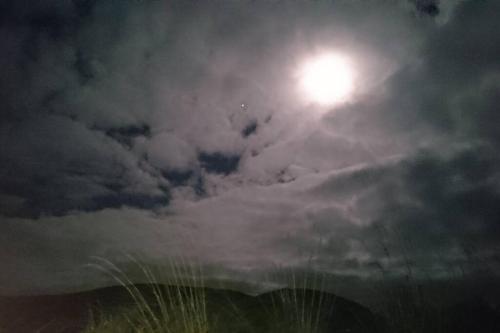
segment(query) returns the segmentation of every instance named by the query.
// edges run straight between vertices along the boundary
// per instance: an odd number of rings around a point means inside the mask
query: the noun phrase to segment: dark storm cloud
[[[381,268],[402,271],[408,259],[439,276],[448,264],[464,264],[469,249],[482,258],[492,258],[498,253],[500,182],[499,142],[500,40],[496,22],[500,4],[496,1],[441,1],[414,0],[397,2],[215,2],[211,5],[185,1],[76,1],[16,2],[1,5],[0,98],[2,102],[0,132],[0,213],[8,221],[1,253],[10,253],[7,267],[21,282],[34,262],[45,286],[56,280],[71,286],[70,276],[80,276],[82,261],[93,255],[114,257],[120,249],[160,260],[175,250],[185,251],[208,264],[242,273],[279,264],[302,269],[312,262],[323,270],[341,274],[366,275]],[[315,107],[301,102],[287,70],[322,48],[337,47],[357,61],[359,91],[352,101],[314,118]],[[56,253],[61,256],[60,269],[69,273],[54,277],[47,269]],[[198,246],[190,248],[176,238],[177,228],[184,228]],[[81,251],[72,256],[65,239],[77,236]],[[1,280],[5,290],[32,290],[29,280],[18,287]]]

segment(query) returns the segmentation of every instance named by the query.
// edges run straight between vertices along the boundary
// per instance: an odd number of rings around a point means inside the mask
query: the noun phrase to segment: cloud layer
[[[0,143],[2,166],[0,172],[1,256],[6,268],[16,279],[0,280],[0,292],[40,292],[100,285],[105,279],[85,266],[93,255],[116,260],[128,252],[155,263],[175,254],[188,257],[237,277],[244,272],[261,272],[282,266],[320,270],[346,276],[370,277],[382,269],[404,276],[408,260],[433,277],[451,275],[474,256],[487,263],[491,273],[498,273],[500,178],[496,103],[500,84],[500,36],[496,31],[497,1],[454,1],[300,2],[214,2],[209,5],[188,1],[76,1],[70,2],[48,1],[34,5],[21,2],[0,5],[1,68],[0,83],[1,114]],[[356,91],[349,102],[330,110],[305,102],[297,89],[294,74],[305,58],[332,49],[350,56],[357,72]]]

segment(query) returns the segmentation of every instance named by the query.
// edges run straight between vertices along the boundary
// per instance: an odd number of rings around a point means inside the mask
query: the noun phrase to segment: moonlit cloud
[[[499,35],[494,28],[499,5],[496,1],[350,1],[216,2],[209,4],[187,1],[48,1],[30,5],[20,2],[0,5],[1,74],[0,173],[0,257],[10,277],[0,278],[1,293],[36,293],[87,288],[110,282],[87,266],[93,255],[120,261],[127,252],[155,264],[173,255],[184,255],[237,279],[248,276],[258,279],[278,266],[324,271],[340,276],[371,277],[381,266],[400,275],[407,255],[424,271],[438,277],[451,271],[446,267],[467,264],[463,247],[472,248],[498,272],[498,203],[500,196],[498,114],[496,106],[500,82]],[[356,64],[353,94],[346,102],[330,106],[316,105],[297,95],[296,69],[313,55],[335,49]]]

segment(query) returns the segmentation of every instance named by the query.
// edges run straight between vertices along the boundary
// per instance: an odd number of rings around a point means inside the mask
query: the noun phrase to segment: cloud
[[[83,268],[92,255],[121,260],[122,252],[130,252],[155,263],[179,252],[235,276],[254,276],[280,265],[308,270],[308,265],[339,275],[372,276],[380,267],[403,274],[408,259],[438,277],[449,272],[448,265],[467,265],[466,249],[474,248],[475,254],[493,262],[497,252],[499,181],[497,111],[499,72],[495,1],[444,1],[350,2],[219,2],[209,5],[192,2],[56,2],[3,4],[0,31],[2,41],[0,87],[1,111],[0,146],[3,167],[0,172],[0,190],[3,238],[0,252],[16,282],[0,281],[1,290],[25,292],[76,288],[106,282],[106,278]],[[333,48],[351,56],[358,74],[356,92],[350,102],[327,111],[304,102],[294,80],[294,72],[305,58]],[[34,266],[33,280],[27,273]]]
[[[459,269],[474,269],[470,256],[489,262],[490,274],[499,272],[494,263],[498,249],[498,226],[494,217],[498,215],[495,203],[499,197],[497,174],[488,172],[498,164],[486,150],[479,161],[476,155],[477,147],[467,148],[443,158],[431,152],[423,152],[417,157],[322,174],[308,175],[290,183],[231,189],[217,196],[193,203],[177,202],[162,214],[127,208],[83,213],[74,213],[61,217],[47,217],[36,220],[12,218],[3,221],[2,253],[5,257],[5,270],[17,279],[1,282],[4,293],[48,292],[86,288],[110,282],[108,278],[86,264],[93,262],[92,256],[102,257],[121,263],[129,253],[147,263],[164,266],[171,260],[184,260],[218,268],[218,273],[231,271],[235,280],[245,276],[257,284],[273,282],[261,272],[273,273],[280,266],[300,271],[313,269],[345,277],[355,276],[376,281],[381,268],[396,274],[405,274],[409,260],[416,276],[451,277]],[[37,279],[36,286],[32,284],[32,279]]]
[[[439,5],[439,1],[437,0],[415,0],[411,1],[413,2],[417,11],[430,16],[433,17],[437,16],[440,12]]]
[[[366,18],[345,3],[319,16],[316,8],[293,3],[284,4],[284,11],[270,4],[244,3],[217,10],[222,4],[211,6],[191,3],[131,2],[110,3],[74,1],[62,5],[55,2],[34,5],[16,4],[4,5],[3,51],[2,99],[6,107],[2,110],[4,147],[2,154],[11,164],[1,181],[4,195],[24,198],[27,204],[20,210],[8,209],[10,215],[62,214],[75,209],[91,210],[126,205],[149,208],[167,204],[172,191],[177,187],[192,187],[185,199],[193,199],[193,193],[204,194],[203,184],[212,182],[209,174],[239,173],[242,182],[276,182],[291,164],[296,164],[304,170],[324,169],[329,162],[321,158],[320,147],[337,146],[335,168],[364,160],[365,149],[350,138],[336,138],[325,133],[313,134],[315,123],[311,123],[294,94],[290,75],[310,42],[320,44],[337,26],[353,30],[334,32],[335,39],[344,49],[373,49],[374,59],[386,61],[380,70],[389,71],[397,61],[370,40],[370,45],[354,42],[354,36],[361,36],[377,24],[377,15],[386,12],[374,5],[375,16]],[[367,57],[362,61],[366,74],[375,77],[378,70]],[[400,40],[413,29],[405,26],[395,37]],[[302,139],[310,146],[294,157]],[[365,25],[358,28],[344,18],[352,17]],[[296,123],[305,121],[309,129],[296,131]],[[387,22],[388,26],[396,26],[402,21],[400,12],[397,20]],[[48,155],[62,155],[63,159],[46,161]],[[23,154],[31,161],[20,166]],[[375,40],[381,38],[382,31],[372,33]],[[281,161],[274,152],[283,149]],[[298,16],[303,9],[308,13],[303,19]],[[76,178],[73,170],[75,164],[79,170]],[[112,178],[110,170],[119,170]],[[64,136],[64,146],[58,141]],[[48,183],[58,184],[49,188]]]
[[[50,115],[42,117],[36,116],[32,119],[10,126],[4,124],[2,134],[2,154],[4,166],[0,183],[5,194],[24,198],[24,204],[10,214],[29,216],[50,212],[57,215],[63,214],[69,210],[92,210],[108,206],[115,207],[124,204],[150,208],[156,204],[164,204],[168,196],[161,188],[162,182],[140,168],[138,160],[117,143],[101,133],[90,130],[81,124],[64,117]]]

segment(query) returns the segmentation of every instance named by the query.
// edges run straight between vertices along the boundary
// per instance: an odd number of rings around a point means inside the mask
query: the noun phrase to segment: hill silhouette
[[[337,333],[364,333],[407,332],[401,328],[391,326],[392,318],[375,313],[366,307],[332,293],[302,288],[295,289],[285,288],[253,296],[229,289],[201,288],[143,284],[135,285],[148,302],[155,308],[154,289],[160,287],[168,293],[180,292],[187,295],[202,291],[204,295],[209,323],[218,323],[211,333],[297,333],[296,325],[299,321],[304,326],[315,327],[314,332]],[[80,333],[88,326],[90,321],[103,314],[112,315],[134,306],[134,300],[123,286],[116,286],[69,294],[36,296],[0,297],[0,332],[5,333]],[[441,325],[416,327],[409,332],[419,332],[421,327],[427,333],[437,332],[442,333],[495,333],[500,332],[500,310],[481,299],[474,298],[440,309],[425,309],[426,317],[430,313],[432,317],[424,318],[428,322]],[[415,324],[407,323],[408,328]]]

